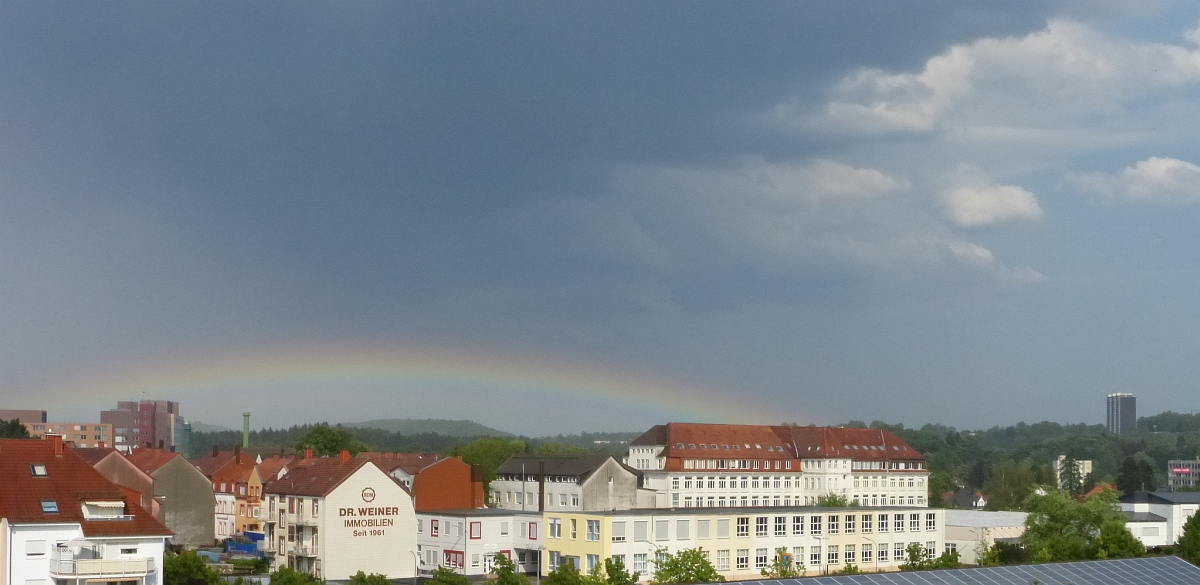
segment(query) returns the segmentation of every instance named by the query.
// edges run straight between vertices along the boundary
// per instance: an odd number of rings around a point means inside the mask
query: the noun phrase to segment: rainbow
[[[113,405],[115,400],[135,400],[139,398],[207,400],[225,399],[270,388],[274,392],[296,387],[321,388],[330,398],[362,384],[393,389],[398,393],[412,388],[458,386],[479,390],[496,389],[548,397],[571,396],[624,408],[645,407],[679,421],[745,423],[777,423],[787,418],[792,410],[768,404],[739,392],[707,388],[641,372],[603,366],[570,359],[409,346],[324,346],[192,355],[185,359],[160,359],[137,365],[90,372],[30,390],[45,405],[56,406],[82,402]],[[471,413],[464,411],[463,418],[471,418]]]

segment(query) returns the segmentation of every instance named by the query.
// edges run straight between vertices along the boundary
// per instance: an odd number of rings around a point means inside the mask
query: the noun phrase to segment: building
[[[1055,483],[1060,489],[1064,489],[1062,475],[1065,468],[1063,463],[1067,460],[1065,455],[1061,455],[1051,463],[1055,479]],[[1081,485],[1085,482],[1087,477],[1093,473],[1093,462],[1090,460],[1076,460],[1075,463]]]
[[[957,552],[960,556],[960,561],[965,564],[978,564],[977,552],[981,549],[993,546],[997,540],[1017,539],[1024,535],[1026,512],[963,510],[945,510],[945,552]]]
[[[944,550],[944,509],[832,507],[778,507],[649,509],[587,512],[546,512],[545,557],[543,575],[565,563],[572,563],[584,573],[611,557],[620,558],[629,570],[639,572],[641,581],[647,581],[653,576],[655,552],[704,548],[714,567],[727,581],[761,579],[761,570],[770,566],[782,549],[789,561],[809,575],[832,573],[854,564],[862,571],[894,570],[907,559],[906,549],[913,543],[920,544],[931,558]]]
[[[118,582],[140,585],[163,585],[163,554],[170,532],[118,487],[107,481],[94,468],[63,444],[61,437],[51,435],[42,440],[0,440],[0,522],[0,583],[18,585],[84,585],[88,583]]]
[[[498,507],[510,510],[535,511],[572,511],[621,510],[639,507],[653,507],[653,492],[641,489],[639,473],[619,463],[609,455],[514,455],[497,468],[497,476],[490,484],[493,501]]]
[[[1132,434],[1136,432],[1136,397],[1129,393],[1114,393],[1107,396],[1107,419],[1106,426],[1109,433],[1116,434]]]
[[[171,543],[189,548],[209,547],[216,541],[216,498],[211,481],[198,470],[179,453],[156,449],[136,449],[125,458],[136,467],[153,478],[153,497],[158,506],[157,518],[174,533]]]
[[[429,572],[439,567],[448,567],[471,577],[484,577],[490,573],[496,554],[503,554],[515,563],[517,571],[529,574],[537,574],[541,552],[543,547],[542,514],[538,512],[525,512],[492,508],[462,510],[442,510],[417,513],[417,553],[421,571]]]
[[[91,422],[41,422],[39,423],[23,423],[32,438],[41,438],[47,434],[55,434],[63,436],[65,442],[72,446],[80,448],[99,448],[112,447],[113,430],[111,425]]]
[[[128,495],[136,496],[139,505],[157,519],[159,519],[159,502],[153,498],[153,489],[154,479],[125,458],[122,454],[110,447],[102,448],[74,448],[74,452],[87,462],[107,480],[117,486],[124,489]]]
[[[463,462],[458,458],[444,458],[432,453],[395,453],[363,452],[356,457],[370,460],[379,468],[402,484],[413,494],[416,511],[471,509],[486,507],[486,499],[480,470]]]
[[[7,421],[18,420],[24,424],[39,423],[47,423],[47,411],[39,410],[0,409],[0,420]]]
[[[835,495],[865,506],[927,506],[929,470],[924,456],[884,429],[671,423],[658,425],[631,442],[626,462],[644,475],[644,487],[656,491],[655,507],[745,507],[815,505],[822,496]]]
[[[216,493],[233,495],[234,501],[233,533],[237,535],[245,535],[249,532],[262,532],[260,513],[262,487],[263,483],[259,474],[257,461],[238,451],[234,458],[216,470],[210,478]]]
[[[1183,489],[1192,488],[1200,484],[1200,460],[1169,460],[1168,465],[1167,473],[1168,487],[1171,491]]]
[[[184,451],[185,429],[186,421],[180,414],[178,402],[159,400],[143,400],[139,402],[127,401],[118,402],[117,409],[101,411],[100,423],[111,425],[113,433],[112,446],[125,453],[137,448],[157,448],[172,451]]]
[[[416,518],[411,495],[403,486],[368,460],[353,458],[344,450],[337,458],[308,458],[294,462],[283,477],[268,481],[264,486],[263,522],[265,530],[264,550],[273,557],[275,568],[286,566],[329,581],[347,580],[358,571],[382,574],[391,579],[416,577]]]
[[[1120,507],[1127,515],[1127,526],[1133,534],[1147,546],[1174,545],[1183,534],[1183,525],[1200,507],[1200,492],[1177,492],[1163,491],[1147,492],[1140,491],[1120,497]]]

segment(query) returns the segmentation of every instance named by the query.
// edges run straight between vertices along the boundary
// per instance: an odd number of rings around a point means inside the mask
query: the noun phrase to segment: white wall
[[[329,580],[345,580],[359,571],[382,574],[390,578],[410,578],[415,576],[416,569],[411,551],[416,551],[416,519],[411,496],[373,464],[367,463],[347,479],[326,497],[319,510],[319,551],[322,564],[322,577]],[[392,508],[395,512],[380,516],[359,516],[360,510],[366,508]],[[357,520],[384,520],[387,526],[365,527],[347,526],[348,522]],[[374,498],[369,502],[364,500],[364,491],[368,488],[374,491]],[[355,516],[342,515],[346,510],[354,510]]]

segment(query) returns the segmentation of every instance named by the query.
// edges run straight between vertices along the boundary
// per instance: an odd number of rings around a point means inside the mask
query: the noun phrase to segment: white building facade
[[[736,507],[816,505],[820,497],[834,495],[865,506],[927,506],[929,472],[924,456],[884,429],[869,429],[672,423],[657,426],[633,441],[625,461],[644,475],[643,487],[655,491],[655,507]]]
[[[345,581],[359,571],[384,575],[391,579],[416,577],[416,518],[411,495],[395,480],[369,461],[351,458],[344,452],[340,457],[300,460],[290,466],[287,474],[264,484],[263,524],[265,528],[263,549],[274,558],[275,568],[286,566],[328,581]]]
[[[1175,545],[1183,533],[1183,526],[1200,507],[1200,492],[1181,492],[1157,491],[1155,492],[1138,492],[1120,498],[1120,507],[1127,517],[1127,528],[1147,546]]]
[[[502,554],[514,561],[517,571],[535,575],[539,567],[540,553],[543,547],[542,513],[493,509],[448,510],[417,514],[417,554],[422,572],[430,572],[439,567],[447,567],[467,576],[486,576],[494,565],[495,555]]]

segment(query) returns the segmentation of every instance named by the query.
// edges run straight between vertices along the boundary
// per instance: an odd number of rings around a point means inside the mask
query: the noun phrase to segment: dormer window
[[[46,465],[41,463],[34,463],[30,465],[31,471],[32,476],[37,477],[46,477],[48,474]]]
[[[53,513],[59,513],[59,510],[57,502],[53,500],[41,500],[41,507],[43,512],[48,514]]]

